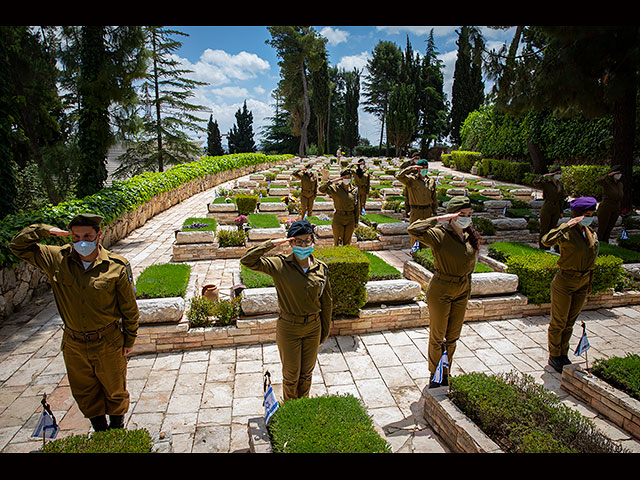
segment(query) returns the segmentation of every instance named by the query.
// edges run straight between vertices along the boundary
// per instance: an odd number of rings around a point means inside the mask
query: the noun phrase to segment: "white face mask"
[[[346,179],[342,179],[342,183],[345,185],[349,185],[351,181],[351,179],[349,178],[344,178]]]
[[[556,180],[560,180],[561,179],[561,175],[555,175],[552,177]]]
[[[470,217],[464,217],[460,216],[453,222],[457,225],[456,226],[462,229],[469,227],[472,223],[472,218]]]
[[[587,217],[585,216],[579,223],[584,226],[588,226],[589,225],[593,222],[593,218],[595,217]]]
[[[622,175],[620,174],[616,174],[613,176],[615,180],[620,180]]]

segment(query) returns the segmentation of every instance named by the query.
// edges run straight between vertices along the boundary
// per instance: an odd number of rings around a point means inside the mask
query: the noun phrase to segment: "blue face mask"
[[[421,169],[420,172],[421,175],[426,177],[428,173],[428,169]]]
[[[90,241],[80,241],[73,243],[73,247],[78,254],[84,257],[91,255],[97,247],[96,241],[88,242]]]
[[[302,247],[292,246],[293,253],[301,260],[303,260],[310,256],[313,251],[314,248],[313,245],[306,247]]]
[[[579,223],[584,226],[586,226],[590,225],[593,221],[593,218],[595,217],[584,217]]]

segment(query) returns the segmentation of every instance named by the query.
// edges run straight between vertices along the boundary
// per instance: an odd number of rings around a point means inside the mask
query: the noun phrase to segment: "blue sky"
[[[209,111],[200,115],[206,120],[212,115],[219,125],[222,134],[227,134],[235,122],[235,114],[245,101],[253,115],[255,139],[259,145],[261,127],[270,122],[266,119],[274,113],[272,94],[279,80],[280,71],[275,50],[264,42],[271,38],[266,26],[166,26],[189,35],[176,37],[183,45],[176,53],[185,67],[193,71],[192,78],[209,83],[206,87],[197,88],[195,97],[190,101],[207,107]],[[407,35],[414,51],[424,55],[427,39],[432,28],[440,60],[444,63],[445,89],[450,101],[451,84],[457,52],[457,26],[314,26],[316,30],[326,38],[330,64],[349,70],[356,68],[363,70],[376,44],[380,41],[393,41],[404,51]],[[380,121],[361,110],[359,115],[360,135],[377,146],[380,133]],[[512,30],[498,31],[481,27],[488,49],[496,48],[512,39]],[[206,133],[195,140],[206,141]]]

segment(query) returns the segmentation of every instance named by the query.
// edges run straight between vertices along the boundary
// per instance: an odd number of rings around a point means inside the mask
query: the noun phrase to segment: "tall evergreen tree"
[[[15,180],[12,167],[13,158],[12,139],[12,116],[11,112],[12,106],[10,100],[11,96],[10,83],[10,65],[8,55],[11,39],[7,34],[7,27],[3,26],[0,29],[0,181],[2,184],[2,189],[0,189],[0,219],[15,212],[15,203],[14,199],[16,194]]]
[[[359,102],[360,80],[360,73],[356,68],[352,71],[348,72],[344,72],[345,84],[345,93],[344,97],[345,101],[344,118],[343,145],[349,149],[349,154],[353,156],[355,148],[358,144],[359,138],[359,129],[358,112]]]
[[[219,156],[224,154],[224,150],[222,146],[222,139],[217,121],[214,121],[212,115],[210,115],[207,130],[208,133],[207,138],[207,143],[206,154],[210,156]]]
[[[272,94],[275,101],[275,111],[274,116],[267,119],[272,122],[262,128],[262,133],[261,150],[266,153],[277,154],[284,154],[296,151],[297,146],[295,137],[291,133],[290,117],[287,111],[282,108],[283,99],[278,89],[275,89]]]
[[[389,103],[387,137],[388,143],[395,146],[395,155],[399,156],[403,153],[414,137],[418,124],[418,119],[415,113],[414,107],[415,103],[415,91],[413,86],[404,83],[400,83],[392,89],[389,99]]]
[[[247,109],[246,100],[245,100],[242,109],[238,109],[235,115],[236,119],[236,124],[233,125],[228,135],[229,153],[250,153],[255,152],[255,145],[253,135],[253,114]]]
[[[329,77],[329,70],[328,61],[325,54],[320,66],[316,71],[311,74],[311,109],[315,117],[315,121],[317,142],[317,153],[322,156],[327,151],[326,138],[327,121],[330,108],[330,89],[331,85]]]

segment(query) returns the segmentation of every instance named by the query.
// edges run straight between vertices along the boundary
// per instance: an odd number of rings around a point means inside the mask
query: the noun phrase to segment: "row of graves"
[[[300,182],[291,174],[311,162],[320,182],[338,177],[347,164],[355,166],[357,159],[338,160],[334,157],[313,157],[305,159],[297,158],[218,187],[213,197],[175,232],[172,262],[189,265],[192,270],[183,296],[139,300],[141,324],[136,350],[146,352],[274,342],[278,308],[276,291],[269,277],[240,267],[239,259],[247,249],[266,240],[286,237],[288,225],[299,218]],[[358,285],[347,286],[347,290],[362,290],[363,301],[353,309],[339,307],[334,314],[332,335],[346,335],[429,325],[429,316],[424,294],[433,274],[433,259],[428,248],[413,252],[404,207],[403,185],[394,177],[406,159],[398,158],[365,159],[371,176],[371,191],[350,246],[339,247],[355,257],[362,256],[370,265],[368,276]],[[439,213],[443,213],[449,198],[465,194],[472,200],[474,225],[481,235],[486,246],[497,246],[482,251],[472,278],[472,290],[465,321],[489,320],[548,314],[550,302],[532,303],[522,291],[518,275],[510,272],[498,246],[517,244],[537,248],[539,211],[542,204],[538,191],[452,171],[432,169],[428,171],[438,182]],[[238,259],[238,268],[233,270],[229,292],[216,292],[213,302],[229,304],[214,314],[204,312],[210,321],[194,323],[194,311],[210,286],[204,285],[197,265],[222,259]],[[334,211],[332,199],[319,191],[309,221],[316,225],[316,252],[333,247],[331,220]],[[640,294],[631,288],[590,296],[585,310],[640,303]],[[640,270],[640,253],[631,252],[625,267],[631,278]],[[407,257],[401,267],[387,263],[385,252]],[[333,298],[352,297],[351,293],[336,285]],[[615,236],[623,231],[622,219],[618,219]],[[271,251],[289,253],[286,244]],[[221,310],[229,317],[223,322],[218,321]],[[628,230],[629,235],[640,233]]]

